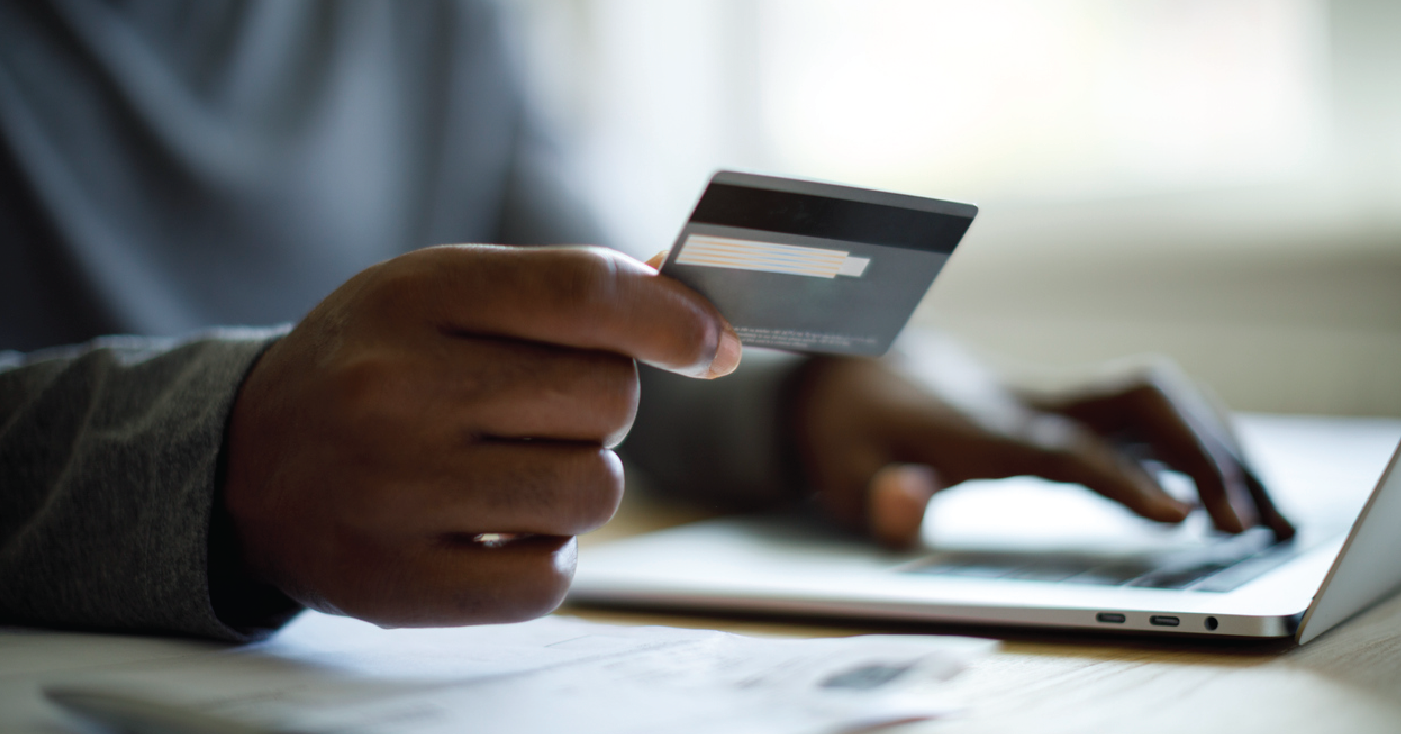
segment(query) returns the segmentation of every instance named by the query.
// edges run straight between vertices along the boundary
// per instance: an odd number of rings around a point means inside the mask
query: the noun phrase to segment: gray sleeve
[[[110,337],[81,347],[30,354],[0,353],[0,621],[61,627],[188,634],[228,640],[249,640],[286,621],[296,610],[288,599],[239,577],[226,546],[210,557],[211,518],[218,532],[217,498],[222,444],[227,417],[243,377],[268,343],[282,332],[243,330],[179,341]],[[217,615],[211,597],[211,575],[229,580],[220,590],[235,597],[230,614]]]
[[[793,503],[805,496],[793,448],[789,400],[806,360],[799,356],[748,348],[737,372],[717,380],[700,380],[678,376],[653,368],[641,367],[642,397],[636,421],[621,450],[629,465],[643,474],[641,485],[650,493],[725,511],[749,511],[770,509]]]

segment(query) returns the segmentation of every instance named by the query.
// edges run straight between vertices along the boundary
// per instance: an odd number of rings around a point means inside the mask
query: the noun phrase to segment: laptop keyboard
[[[1296,555],[1298,548],[1292,543],[1274,543],[1271,531],[1257,528],[1203,547],[1168,553],[1125,556],[1080,553],[985,551],[948,551],[936,553],[906,566],[904,572],[924,575],[972,578],[992,578],[1107,586],[1132,586],[1222,593],[1231,591],[1283,564]]]

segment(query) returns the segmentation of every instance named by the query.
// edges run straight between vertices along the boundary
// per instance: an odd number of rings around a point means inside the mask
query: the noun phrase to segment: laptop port
[[[1127,620],[1125,614],[1117,613],[1102,612],[1097,614],[1096,618],[1098,622],[1105,623],[1123,623]]]
[[[1213,616],[1207,616],[1204,622],[1205,626],[1208,631],[1214,631],[1218,629],[1219,625],[1217,618]]]
[[[1177,627],[1180,623],[1179,617],[1171,615],[1152,615],[1150,618],[1150,623],[1156,626]]]

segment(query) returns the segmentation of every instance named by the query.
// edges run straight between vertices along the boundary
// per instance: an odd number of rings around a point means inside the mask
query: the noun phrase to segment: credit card
[[[978,213],[975,205],[802,180],[723,171],[715,173],[660,270],[706,296],[734,327],[745,345],[796,351],[882,356],[908,321]]]

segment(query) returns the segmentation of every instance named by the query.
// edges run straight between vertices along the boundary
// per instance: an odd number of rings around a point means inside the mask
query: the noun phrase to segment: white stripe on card
[[[825,278],[840,276],[861,277],[869,264],[869,258],[853,257],[846,251],[804,247],[698,234],[691,234],[685,242],[675,261],[677,265],[716,267]]]

